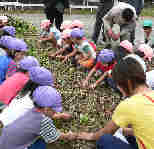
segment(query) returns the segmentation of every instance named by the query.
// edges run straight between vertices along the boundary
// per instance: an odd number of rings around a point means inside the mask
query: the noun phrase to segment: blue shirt
[[[59,30],[55,27],[51,27],[50,29],[50,33],[53,33],[56,40],[59,40],[61,36],[61,34]]]
[[[6,73],[8,69],[8,66],[11,61],[11,60],[12,59],[7,56],[0,56],[0,85],[5,79]]]

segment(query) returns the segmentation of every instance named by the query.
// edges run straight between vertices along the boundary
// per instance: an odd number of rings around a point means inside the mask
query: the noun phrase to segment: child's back
[[[8,78],[8,79],[4,81],[2,85],[0,85],[0,101],[1,101],[6,104],[9,104],[11,101],[24,86],[29,79],[28,75],[25,74],[21,72],[18,72],[16,73],[12,76]]]

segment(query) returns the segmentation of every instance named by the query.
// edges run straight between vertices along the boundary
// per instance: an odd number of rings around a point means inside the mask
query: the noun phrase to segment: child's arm
[[[108,36],[114,40],[118,40],[120,37],[120,33],[116,34],[111,30],[113,29],[109,29],[107,32]]]
[[[93,74],[94,73],[96,72],[96,67],[94,66],[90,72],[89,71],[88,75],[84,81],[83,80],[82,86],[85,87],[87,86],[88,82],[88,81],[91,77]]]
[[[88,53],[88,55],[87,56],[83,54],[82,53],[83,57],[80,61],[82,62],[83,61],[89,60],[87,59],[91,58],[91,54],[89,50]]]
[[[132,128],[123,128],[123,135],[126,136],[134,136],[134,133]]]
[[[94,88],[92,89],[96,88],[96,87],[100,82],[104,80],[107,75],[108,77],[108,72],[104,72],[104,73],[95,83],[91,85],[91,88]]]
[[[61,119],[68,120],[73,117],[72,116],[72,115],[67,113],[56,113],[51,117],[54,119]]]
[[[45,141],[47,143],[52,143],[58,140],[75,140],[73,139],[77,138],[77,134],[75,133],[70,132],[66,133],[61,132],[58,130],[57,129],[53,123],[53,122],[50,118],[46,117],[41,121],[40,135]]]
[[[46,107],[43,111],[42,110],[43,114],[52,119],[63,119],[67,120],[71,118],[72,116],[70,114],[66,113],[58,113],[50,109],[50,110],[47,108]]]
[[[42,40],[45,41],[52,40],[54,38],[54,34],[52,33],[50,33],[48,37],[43,37]]]
[[[77,51],[77,48],[74,48],[72,52],[70,54],[66,55],[63,61],[63,62],[68,61],[66,60],[73,56],[76,55]]]
[[[73,140],[77,139],[78,133],[75,133],[69,132],[67,133],[61,133],[60,138],[59,136],[59,140]]]
[[[54,53],[49,53],[49,57],[54,57],[64,52],[66,50],[63,48],[61,48]]]
[[[78,133],[77,136],[78,139],[87,140],[97,140],[102,136],[105,134],[112,134],[112,135],[118,130],[116,129],[120,129],[119,128],[112,120],[108,122],[104,128],[102,128],[96,132],[93,133],[83,132]]]

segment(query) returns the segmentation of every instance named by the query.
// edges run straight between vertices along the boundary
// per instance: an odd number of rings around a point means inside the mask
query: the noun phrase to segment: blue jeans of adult
[[[44,140],[42,139],[38,139],[36,142],[29,147],[27,148],[30,149],[46,149],[46,144]]]
[[[100,138],[97,142],[97,149],[137,149],[135,148],[130,144],[128,144],[116,137],[109,134],[106,134],[101,137]]]

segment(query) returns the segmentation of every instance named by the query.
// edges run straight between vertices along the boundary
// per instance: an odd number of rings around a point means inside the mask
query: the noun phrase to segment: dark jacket
[[[43,2],[46,8],[54,8],[58,2],[62,2],[64,6],[64,8],[69,8],[69,0],[43,0]]]
[[[115,1],[113,0],[100,0],[100,3],[104,4],[105,3],[113,3]]]

